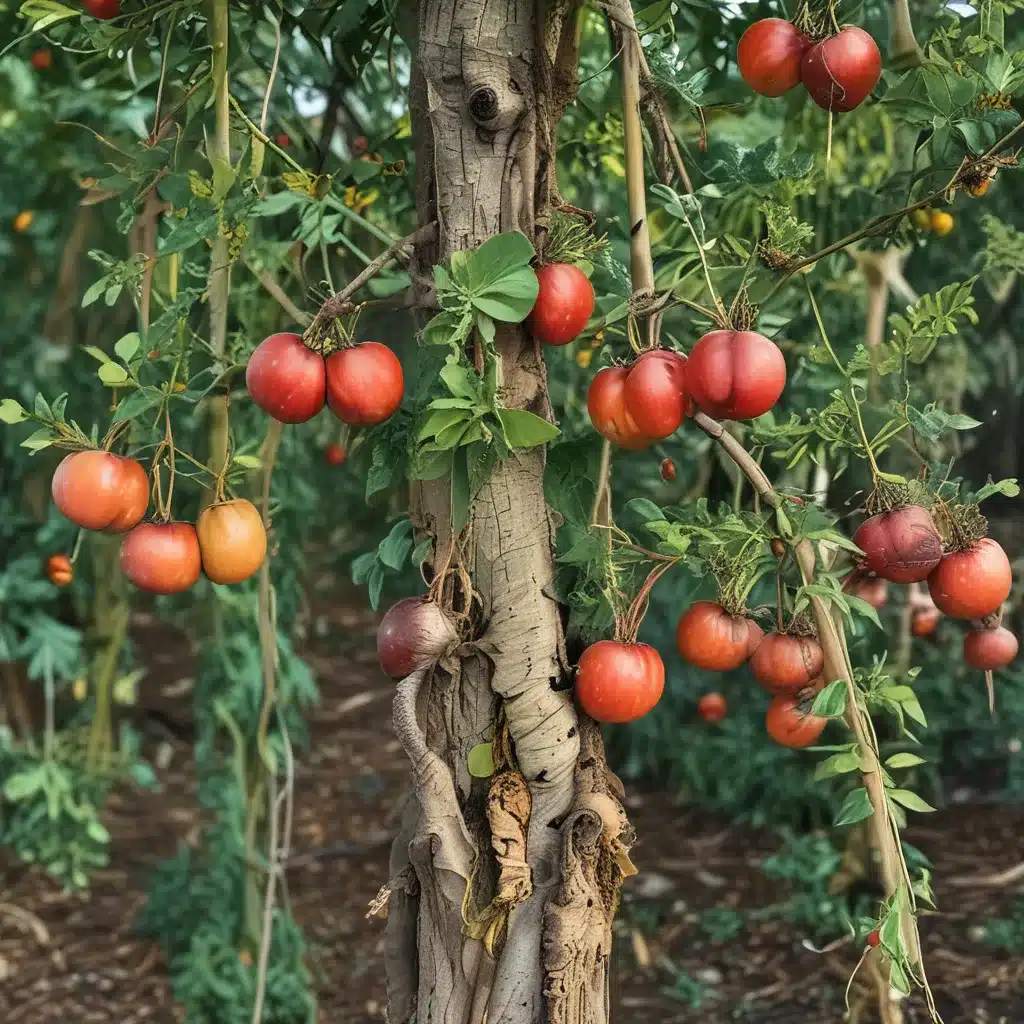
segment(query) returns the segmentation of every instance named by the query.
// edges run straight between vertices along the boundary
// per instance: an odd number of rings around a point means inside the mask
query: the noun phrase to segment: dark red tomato
[[[854,535],[853,542],[866,553],[860,567],[865,571],[894,583],[906,584],[926,580],[942,558],[942,541],[931,515],[926,509],[917,505],[909,505],[893,511],[872,516],[861,525]]]
[[[246,386],[254,402],[272,417],[282,423],[298,423],[308,421],[324,407],[326,394],[326,374],[324,360],[320,354],[306,347],[300,335],[292,333],[276,333],[267,338],[251,353],[246,370]]]
[[[642,354],[630,367],[624,387],[624,399],[632,420],[645,436],[656,440],[667,437],[678,429],[686,415],[692,411],[687,395],[685,377],[686,360],[675,352],[657,350]]]
[[[706,334],[698,341],[687,360],[686,383],[692,400],[708,415],[717,418],[739,420],[755,418],[770,410],[781,395],[786,381],[785,360],[780,349],[770,340],[755,332],[718,330]]]
[[[345,462],[346,456],[346,451],[340,444],[328,444],[324,450],[324,459],[327,464],[333,466],[341,465]]]
[[[600,722],[621,723],[632,721],[648,713],[660,700],[664,687],[664,666],[660,656],[656,650],[645,644],[628,644],[604,640],[589,646],[581,656],[575,680],[575,692],[580,705],[589,716]]]
[[[365,153],[368,148],[368,141],[365,136],[357,136],[352,143],[352,152],[357,156]]]
[[[358,427],[372,426],[383,422],[392,416],[401,404],[404,392],[404,377],[400,361],[388,347],[376,342],[365,342],[334,353],[326,359],[327,381],[327,402],[333,413],[345,423]]]
[[[659,469],[661,478],[666,481],[673,481],[676,477],[676,466],[672,459],[666,458],[662,460]]]
[[[1011,566],[1003,548],[991,538],[984,538],[965,551],[954,551],[946,554],[928,578],[928,584],[932,599],[941,612],[952,617],[964,619],[980,619],[997,610],[1009,595],[1012,583]]]
[[[765,18],[749,26],[739,41],[737,52],[737,61],[742,78],[755,92],[768,97],[779,97],[801,82],[801,60],[811,43],[806,35],[791,22],[777,18]]]
[[[716,601],[697,601],[686,610],[678,622],[676,633],[677,648],[684,659],[699,668],[717,671],[726,671],[738,668],[748,660],[762,641],[763,631],[756,623],[741,616],[730,615]]]
[[[771,738],[778,744],[793,749],[800,749],[810,746],[818,739],[827,723],[827,719],[810,713],[811,701],[797,699],[793,697],[777,696],[771,701],[766,717],[766,729]]]
[[[915,610],[912,615],[911,630],[915,637],[924,637],[932,635],[935,631],[941,617],[941,612],[935,607],[923,607]]]
[[[60,552],[49,557],[46,563],[46,573],[48,578],[55,586],[62,587],[69,585],[73,578],[73,566],[69,556]]]
[[[718,693],[709,693],[701,696],[698,702],[698,711],[702,719],[709,723],[716,723],[721,721],[727,716],[728,706],[726,698]]]
[[[149,479],[141,463],[97,449],[69,454],[59,465],[51,484],[52,497],[59,511],[73,523],[86,529],[101,531],[124,532],[135,526],[145,516],[149,501]]]
[[[567,344],[575,339],[583,330],[593,312],[595,301],[594,289],[586,275],[573,264],[548,264],[537,270],[539,288],[536,302],[526,322],[533,336],[545,344],[559,346]]]
[[[751,668],[756,678],[768,692],[774,695],[796,695],[822,673],[824,664],[823,653],[819,642],[811,637],[796,636],[780,633],[771,633],[764,637],[751,658]]]
[[[108,20],[117,17],[120,13],[120,0],[83,0],[84,7],[95,17],[102,20]]]
[[[276,145],[280,148],[285,148],[289,147],[291,143],[290,136],[285,133],[280,133],[276,135],[275,140]]]
[[[52,66],[52,52],[48,47],[34,51],[30,58],[32,66],[37,70],[42,71],[48,69]]]
[[[886,605],[888,598],[888,584],[886,580],[880,577],[862,577],[850,588],[853,595],[864,600],[876,609],[880,609]]]
[[[875,929],[868,934],[866,938],[866,944],[868,947],[875,948],[880,944],[880,933],[878,929]]]
[[[592,380],[588,390],[587,405],[592,424],[601,435],[616,445],[631,450],[640,450],[649,446],[652,442],[650,438],[643,436],[627,409],[625,401],[625,384],[630,370],[625,367],[608,367],[599,371]]]
[[[121,546],[120,563],[122,572],[138,589],[157,594],[173,594],[181,592],[193,586],[199,578],[202,566],[200,546],[196,531],[192,524],[179,522],[141,524],[125,536]]]
[[[970,666],[988,671],[995,670],[1006,666],[1016,658],[1018,651],[1018,640],[1011,631],[1003,627],[990,630],[976,630],[967,632],[964,636],[963,645],[963,656],[966,663]]]
[[[871,92],[877,83],[881,73],[881,56],[877,45],[871,35],[859,27],[847,26],[834,35],[810,47],[804,55],[801,64],[801,79],[814,102],[825,110],[845,112],[855,109]]]

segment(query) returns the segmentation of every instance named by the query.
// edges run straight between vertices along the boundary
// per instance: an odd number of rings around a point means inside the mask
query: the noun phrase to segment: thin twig
[[[280,19],[274,21],[276,41],[274,55],[262,106],[260,122],[260,130],[265,133],[266,129],[270,100],[278,68],[282,42]]]

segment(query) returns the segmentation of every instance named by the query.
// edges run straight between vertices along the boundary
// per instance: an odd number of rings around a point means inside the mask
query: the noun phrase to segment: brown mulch
[[[632,793],[629,811],[640,838],[634,857],[642,873],[626,887],[619,919],[613,981],[614,1020],[630,1024],[754,1022],[758,1024],[829,1024],[842,1020],[845,983],[860,954],[850,943],[826,953],[816,952],[797,928],[777,916],[745,914],[782,901],[786,892],[762,872],[759,863],[779,846],[773,834],[736,826],[675,806],[665,793]],[[125,789],[112,796],[104,819],[113,836],[112,865],[94,874],[88,894],[63,894],[40,872],[0,860],[0,1022],[6,1024],[174,1024],[182,1019],[173,1002],[161,950],[132,931],[153,866],[200,833],[188,736],[189,657],[180,637],[142,617],[132,632],[151,664],[135,710],[147,754],[157,765],[162,791],[156,795]],[[305,653],[319,681],[322,701],[309,717],[313,744],[298,766],[294,855],[288,875],[292,906],[309,942],[323,1024],[371,1024],[384,1020],[383,924],[365,917],[368,902],[387,879],[388,847],[406,774],[406,759],[389,726],[392,684],[380,676],[372,643],[373,616],[347,607],[330,607],[316,616]],[[986,947],[980,930],[987,918],[1006,916],[1015,897],[1024,900],[1024,876],[999,884],[948,885],[950,878],[979,878],[1014,866],[1021,859],[1024,811],[993,806],[946,810],[907,835],[935,864],[934,884],[941,911],[923,921],[925,962],[946,1024],[1021,1024],[1024,1020],[1024,959]],[[744,913],[737,933],[719,942],[707,921]],[[912,1001],[904,1011],[908,1024],[927,1019],[921,1007]]]

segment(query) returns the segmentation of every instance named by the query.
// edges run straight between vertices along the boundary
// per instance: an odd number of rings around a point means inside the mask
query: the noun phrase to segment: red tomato
[[[251,353],[246,370],[246,386],[254,402],[272,417],[282,423],[298,423],[308,421],[324,407],[326,392],[326,370],[322,356],[306,347],[300,335],[292,333],[276,333],[267,338]]]
[[[888,584],[886,580],[880,577],[866,577],[858,580],[851,588],[853,595],[866,601],[876,609],[880,609],[886,605],[888,597]]]
[[[669,458],[662,459],[659,469],[661,478],[666,481],[673,481],[676,477],[676,468],[673,460]]]
[[[718,330],[704,335],[696,344],[687,361],[686,382],[692,400],[708,415],[717,418],[738,420],[755,418],[770,410],[781,395],[786,381],[785,359],[777,345],[757,332]]]
[[[656,650],[645,644],[628,644],[604,640],[589,646],[581,656],[575,680],[575,692],[580,705],[589,716],[600,722],[621,723],[635,720],[648,713],[660,700],[664,687],[664,667],[660,656]]]
[[[120,13],[120,0],[83,0],[84,7],[96,18],[102,20],[108,20],[117,17]]]
[[[701,696],[698,702],[698,711],[700,715],[706,722],[715,723],[722,721],[727,716],[728,706],[726,698],[718,693],[709,693]]]
[[[1012,583],[1011,566],[1003,548],[991,538],[984,538],[965,551],[953,551],[946,554],[928,578],[928,584],[932,599],[940,611],[952,617],[964,619],[980,619],[997,610],[1009,595]]]
[[[625,384],[630,370],[625,367],[608,367],[599,371],[592,380],[588,392],[587,405],[592,424],[599,433],[614,444],[630,450],[640,450],[649,446],[653,441],[642,434],[628,411],[625,401]]]
[[[73,566],[68,555],[60,553],[49,557],[46,563],[46,574],[51,583],[59,587],[66,586],[72,582],[73,576]]]
[[[791,22],[777,18],[767,18],[755,22],[746,29],[738,44],[737,61],[742,78],[755,92],[768,97],[779,97],[801,82],[801,60],[811,43],[806,35]]]
[[[771,633],[763,638],[750,660],[751,668],[756,678],[768,692],[774,695],[793,695],[798,693],[822,673],[824,664],[823,652],[818,641],[811,637],[794,636],[781,633]]]
[[[353,139],[352,146],[352,151],[354,155],[362,155],[368,150],[368,141],[365,136],[360,135]]]
[[[237,584],[247,579],[259,570],[265,559],[267,548],[267,537],[260,512],[253,503],[245,499],[234,499],[205,507],[200,513],[195,530],[199,542],[203,571],[212,582],[220,584]]]
[[[583,330],[593,312],[595,301],[594,289],[586,275],[573,264],[547,264],[537,270],[539,289],[537,299],[527,320],[527,324],[533,336],[545,344],[560,346],[573,341]]]
[[[678,622],[676,633],[677,648],[684,659],[698,668],[717,671],[728,671],[739,667],[749,659],[762,641],[764,631],[752,620],[728,614],[716,601],[697,601],[686,610]]]
[[[871,92],[877,83],[881,73],[881,54],[872,36],[862,29],[854,26],[847,26],[834,35],[810,47],[803,57],[801,65],[801,79],[813,101],[823,109],[835,112],[846,112],[855,109]]]
[[[903,584],[925,581],[942,558],[942,540],[928,510],[918,505],[908,505],[893,511],[872,516],[861,525],[854,535],[853,542],[866,553],[860,568],[890,582]]]
[[[47,48],[43,48],[33,52],[30,59],[32,65],[36,70],[41,71],[51,68],[53,59],[51,50]]]
[[[90,530],[124,532],[135,526],[144,516],[148,508],[150,489],[148,476],[138,461],[98,450],[72,453],[63,459],[53,477],[51,488],[53,500],[61,513],[76,525]]]
[[[374,426],[390,418],[401,404],[404,391],[404,378],[401,364],[397,357],[387,346],[376,342],[365,342],[332,354],[326,359],[328,405],[336,416],[349,425],[360,427]]]
[[[794,749],[801,749],[811,745],[818,739],[827,723],[827,719],[810,713],[811,701],[784,696],[777,696],[771,701],[766,717],[766,729],[772,739],[780,745]]]
[[[941,617],[941,612],[936,608],[919,608],[912,613],[911,630],[914,636],[923,637],[932,635],[935,631]]]
[[[291,143],[290,136],[286,133],[278,133],[275,138],[275,142],[278,147],[283,149],[289,147]]]
[[[624,401],[634,423],[647,438],[660,439],[667,437],[677,430],[688,413],[692,412],[686,389],[685,370],[686,360],[677,353],[664,350],[644,352],[630,367],[624,386]]]
[[[963,654],[965,662],[970,666],[988,671],[1003,668],[1016,658],[1018,651],[1018,640],[1011,631],[1003,627],[990,630],[975,630],[965,633],[963,641]]]
[[[868,947],[875,948],[880,944],[880,934],[878,929],[875,929],[868,934],[866,938],[866,944]]]
[[[127,534],[121,545],[120,564],[122,572],[138,589],[157,594],[173,594],[181,592],[193,586],[199,578],[202,564],[199,540],[195,529],[191,524],[181,522],[153,523],[142,523]]]
[[[327,464],[333,466],[337,466],[343,464],[346,458],[346,451],[340,444],[328,444],[324,450],[324,459]]]

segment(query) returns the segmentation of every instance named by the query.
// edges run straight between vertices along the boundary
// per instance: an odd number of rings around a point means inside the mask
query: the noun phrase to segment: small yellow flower
[[[173,384],[173,391],[176,393],[183,393],[186,389],[186,385],[184,382],[178,381]]]
[[[28,230],[31,226],[34,219],[34,211],[26,210],[19,213],[14,219],[13,226],[15,232],[22,233]]]
[[[79,702],[84,701],[87,694],[87,682],[85,678],[78,678],[74,680],[72,687],[72,693],[75,700]]]
[[[591,363],[593,355],[593,349],[585,349],[577,352],[575,358],[576,362],[580,367],[585,369],[588,368]]]

